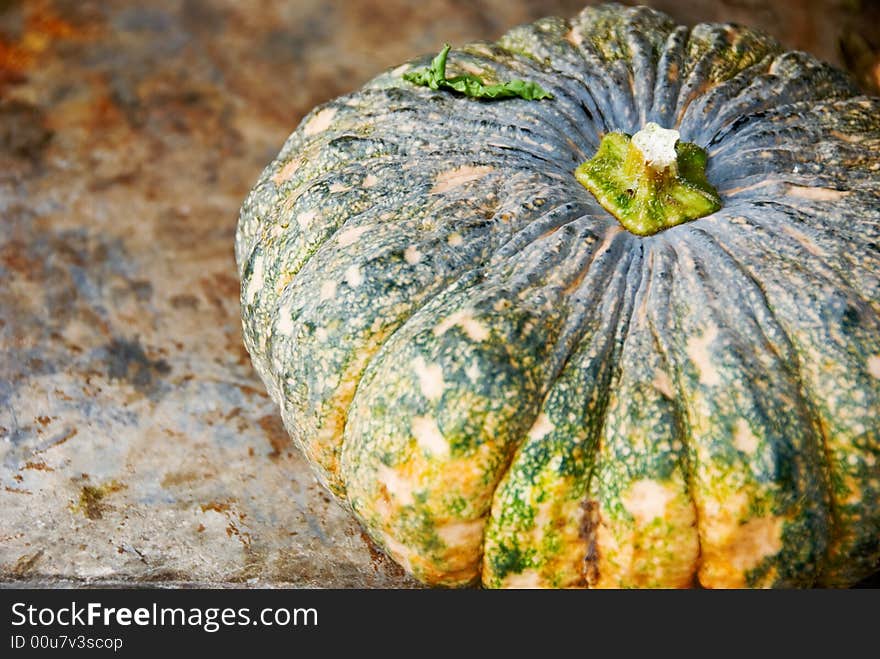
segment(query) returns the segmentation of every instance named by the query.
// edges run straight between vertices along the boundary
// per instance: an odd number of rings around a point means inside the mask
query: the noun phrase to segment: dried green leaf
[[[422,69],[404,74],[403,78],[408,81],[421,86],[426,86],[434,90],[443,89],[449,89],[473,98],[488,99],[501,99],[518,97],[527,100],[553,99],[552,95],[541,87],[537,83],[515,79],[501,84],[486,85],[479,77],[469,74],[460,75],[452,78],[446,78],[446,64],[451,45],[445,44],[443,49],[432,61],[430,66]]]

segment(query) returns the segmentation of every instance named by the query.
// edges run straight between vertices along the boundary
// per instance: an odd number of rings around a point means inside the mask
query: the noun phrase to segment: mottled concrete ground
[[[50,584],[185,583],[397,588],[414,584],[370,546],[353,520],[314,483],[301,456],[291,446],[242,346],[238,318],[238,285],[231,247],[238,206],[260,171],[311,106],[356,87],[382,69],[448,42],[497,37],[506,27],[547,14],[573,15],[582,1],[375,0],[358,2],[191,0],[132,1],[0,0],[0,582]],[[871,37],[852,32],[864,7],[859,2],[723,2],[689,3],[671,0],[654,3],[684,21],[732,19],[763,26],[789,44],[841,63],[837,40],[846,31],[865,84],[872,84]]]

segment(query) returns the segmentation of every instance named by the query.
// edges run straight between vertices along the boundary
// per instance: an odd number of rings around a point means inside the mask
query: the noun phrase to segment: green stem
[[[680,141],[678,131],[664,129],[653,123],[649,123],[633,137],[617,131],[604,136],[595,156],[575,169],[576,179],[592,193],[603,207],[615,216],[624,228],[637,235],[647,236],[679,224],[705,216],[722,208],[720,196],[706,178],[705,171],[708,157],[705,150],[694,144]]]

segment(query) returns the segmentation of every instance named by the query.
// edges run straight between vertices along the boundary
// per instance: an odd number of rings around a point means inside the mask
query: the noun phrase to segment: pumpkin
[[[242,205],[236,244],[245,345],[294,440],[320,479],[357,516],[375,542],[415,577],[430,585],[506,587],[790,587],[850,585],[877,569],[880,548],[880,99],[861,96],[845,75],[801,52],[788,52],[762,33],[734,25],[700,24],[689,30],[654,10],[612,5],[585,9],[574,19],[548,18],[510,30],[496,43],[474,43],[448,51],[448,75],[489,84],[526,80],[547,97],[478,99],[450,88],[421,85],[430,56],[404,64],[306,115]]]

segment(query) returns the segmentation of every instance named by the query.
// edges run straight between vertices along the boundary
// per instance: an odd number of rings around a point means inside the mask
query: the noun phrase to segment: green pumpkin
[[[610,6],[586,9],[574,19],[549,18],[513,29],[495,43],[473,43],[448,53],[448,75],[468,74],[492,84],[521,79],[540,85],[552,98],[479,100],[449,89],[430,89],[403,78],[431,62],[428,56],[384,73],[355,92],[320,106],[307,116],[263,174],[242,208],[236,243],[245,344],[291,435],[325,485],[350,507],[379,546],[425,584],[503,587],[785,587],[850,585],[878,568],[880,550],[880,99],[861,96],[843,74],[803,53],[785,52],[771,38],[742,27],[704,24],[689,29],[650,9]],[[628,184],[620,164],[649,122],[678,131],[677,154],[692,153],[692,181],[649,184],[647,163]],[[687,186],[707,200],[698,213],[682,214],[671,206]],[[629,230],[626,218],[651,206],[649,229]]]

